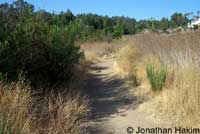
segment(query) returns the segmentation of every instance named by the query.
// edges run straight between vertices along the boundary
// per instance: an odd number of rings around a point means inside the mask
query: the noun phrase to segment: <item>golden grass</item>
[[[85,56],[85,63],[90,64],[94,62],[97,62],[101,60],[106,57],[110,56],[117,50],[121,47],[121,44],[122,40],[118,40],[120,41],[112,41],[111,43],[105,42],[89,42],[81,44],[80,45],[82,51],[84,52]]]
[[[114,45],[112,43],[102,42],[89,42],[87,43],[81,44],[81,48],[85,53],[85,51],[88,52],[86,51],[94,52],[96,55],[101,56],[106,55],[104,54],[112,53],[114,51],[114,47],[113,49]]]
[[[54,92],[48,93],[31,92],[30,87],[19,82],[17,83],[6,84],[0,83],[0,118],[1,128],[0,128],[3,133],[8,133],[8,131],[13,134],[18,133],[51,134],[59,133],[60,134],[69,134],[80,133],[84,132],[84,128],[83,124],[87,121],[87,116],[89,111],[87,98],[78,91],[73,91],[65,92],[62,90],[63,92],[57,93]]]
[[[128,49],[127,46],[120,50],[118,53],[121,57],[121,62],[117,62],[123,66],[119,66],[129,74],[134,72],[141,81],[141,85],[139,89],[148,90],[146,91],[141,91],[140,97],[142,93],[148,95],[152,96],[153,95],[146,92],[150,92],[150,86],[147,79],[146,74],[146,65],[151,64],[155,66],[155,68],[160,68],[161,64],[167,66],[167,79],[163,91],[159,94],[154,95],[151,101],[145,103],[145,110],[149,111],[153,111],[154,115],[161,115],[161,118],[171,119],[167,121],[173,122],[177,125],[186,126],[195,126],[199,127],[200,121],[199,123],[200,114],[199,116],[200,106],[200,74],[199,70],[200,62],[200,52],[199,54],[200,46],[200,31],[192,32],[179,33],[170,35],[164,34],[150,34],[138,35],[126,37],[126,40],[129,40]],[[139,52],[139,55],[135,54]]]
[[[124,47],[118,51],[116,55],[117,59],[116,59],[120,74],[121,73],[127,75],[129,75],[133,73],[135,74],[136,70],[137,57],[139,57],[139,54],[137,50],[134,46],[128,45]]]
[[[174,84],[171,89],[173,91],[165,95],[170,98],[167,100],[171,100],[172,104],[169,103],[169,107],[171,107],[171,109],[182,117],[177,119],[181,125],[184,125],[193,127],[198,125],[199,128],[200,124],[200,120],[199,122],[200,116],[199,112],[200,110],[200,81],[199,83],[200,77],[200,73],[196,67],[194,67],[190,66],[190,67],[184,69],[177,73]]]
[[[155,65],[153,66],[157,69],[160,69],[161,67],[161,62],[158,56],[154,55],[150,54],[152,55],[146,55],[141,58],[140,61],[137,62],[136,67],[137,73],[136,71],[137,76],[140,80],[143,87],[145,87],[149,89],[150,87],[149,80],[148,82],[146,71],[146,66],[149,64]]]
[[[18,131],[27,132],[27,124],[29,123],[30,119],[28,105],[31,103],[29,102],[31,94],[28,87],[27,86],[23,86],[19,83],[13,83],[5,85],[2,82],[0,85],[0,116],[1,124],[4,124],[4,126],[5,127],[1,128],[3,132],[5,132],[10,129],[11,133],[15,133]],[[12,126],[11,130],[10,127],[10,126]]]
[[[45,114],[48,118],[45,120],[39,121],[41,120],[36,120],[37,125],[38,133],[44,133],[53,134],[57,133],[62,134],[67,134],[82,133],[85,131],[83,127],[83,123],[87,120],[87,116],[89,111],[88,106],[88,102],[86,97],[81,95],[78,91],[74,92],[73,91],[69,93],[62,92],[57,94],[56,96],[54,92],[53,91],[50,95],[49,93],[43,95],[47,96],[45,101],[47,102],[47,110],[43,110],[40,114]],[[46,124],[42,124],[46,122],[47,120],[49,123],[47,127]],[[42,128],[40,127],[43,126]]]
[[[85,51],[84,53],[85,55],[85,60],[86,58],[85,62],[89,62],[85,64],[89,64],[93,62],[96,62],[100,60],[99,56],[94,52],[92,51]]]
[[[161,94],[157,96],[149,103],[145,104],[145,108],[150,108],[155,113],[155,117],[158,117],[165,118],[168,122],[171,121],[172,125],[179,125],[185,127],[199,127],[200,121],[199,123],[200,116],[199,112],[200,108],[200,98],[199,100],[200,94],[200,89],[199,91],[200,84],[199,79],[200,81],[200,72],[194,67],[189,67],[191,68],[186,68],[177,73],[175,79],[174,84],[170,87],[172,88],[165,88]]]

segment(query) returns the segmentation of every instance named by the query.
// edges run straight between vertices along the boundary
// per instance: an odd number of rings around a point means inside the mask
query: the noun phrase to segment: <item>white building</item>
[[[196,25],[200,26],[200,18],[195,18],[190,22],[192,23],[188,23],[188,27],[190,28],[194,28],[195,24]]]

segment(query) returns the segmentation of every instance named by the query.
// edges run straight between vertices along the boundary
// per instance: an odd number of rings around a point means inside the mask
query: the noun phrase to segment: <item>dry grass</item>
[[[65,90],[60,90],[60,93],[53,91],[51,93],[37,92],[31,92],[30,88],[22,83],[18,83],[6,84],[1,83],[0,86],[0,123],[4,126],[0,128],[3,133],[23,133],[46,134],[53,134],[57,133],[61,134],[65,134],[84,133],[85,129],[83,125],[87,120],[87,116],[89,112],[88,105],[88,99],[82,94],[78,91],[74,90],[73,91]]]
[[[199,127],[200,121],[199,123],[200,116],[199,112],[200,108],[200,98],[199,100],[200,94],[200,89],[199,91],[200,83],[199,84],[200,77],[200,73],[196,67],[189,67],[177,72],[173,85],[169,88],[165,88],[161,94],[155,97],[152,101],[147,103],[143,106],[147,108],[147,109],[151,109],[151,112],[153,112],[155,117],[161,118],[167,120],[165,121],[171,122],[171,125],[178,125],[186,127]]]
[[[9,131],[9,133],[17,133],[18,131],[21,132],[27,132],[27,126],[30,120],[29,110],[28,107],[30,103],[29,101],[30,99],[31,94],[29,89],[27,86],[23,86],[19,83],[6,84],[1,83],[0,86],[0,121],[3,127],[1,127],[1,131],[4,133]]]
[[[121,42],[124,42],[121,40],[117,40],[110,43],[106,42],[88,42],[80,45],[81,47],[81,51],[82,49],[85,55],[85,58],[87,63],[92,63],[100,60],[104,57],[114,53],[117,50],[121,47]]]
[[[190,66],[189,68],[186,68],[182,70],[177,75],[177,77],[173,86],[170,90],[174,90],[171,93],[166,95],[169,99],[173,100],[173,104],[169,104],[170,107],[174,106],[176,106],[171,109],[176,109],[176,110],[181,117],[182,115],[182,118],[177,118],[181,124],[182,125],[196,126],[200,124],[199,120],[200,114],[199,116],[200,104],[200,89],[199,91],[200,85],[199,81],[200,79],[200,73],[197,69]],[[176,96],[176,100],[175,98]]]
[[[167,78],[164,89],[159,95],[154,95],[153,99],[145,104],[145,109],[151,109],[157,115],[162,115],[162,118],[166,117],[172,121],[179,125],[186,126],[197,126],[200,124],[199,120],[200,102],[200,86],[199,82],[200,74],[199,70],[200,62],[200,52],[199,54],[200,46],[200,31],[192,32],[179,33],[170,35],[162,34],[148,34],[125,37],[127,41],[128,40],[130,48],[129,46],[128,50],[125,46],[126,52],[122,49],[119,53],[122,51],[125,53],[122,58],[125,63],[121,63],[126,69],[130,74],[134,71],[130,69],[136,68],[136,72],[137,76],[141,81],[141,87],[149,92],[150,92],[150,87],[147,80],[146,73],[146,65],[151,64],[158,68],[162,65],[166,65],[168,70]],[[135,53],[140,53],[140,55],[136,55]],[[133,53],[135,50],[139,51]]]
[[[137,57],[139,57],[139,54],[137,49],[133,46],[128,45],[124,47],[118,51],[116,55],[117,55],[117,59],[116,59],[119,70],[120,73],[124,74],[129,75],[133,73],[135,74],[136,73],[136,69]]]
[[[136,73],[138,78],[140,79],[142,86],[143,86],[147,89],[150,89],[150,87],[147,77],[146,70],[146,66],[149,64],[155,65],[154,66],[157,70],[160,69],[161,65],[161,62],[158,56],[151,54],[150,55],[146,55],[142,57],[141,57],[140,61],[138,61],[136,65],[137,71]]]

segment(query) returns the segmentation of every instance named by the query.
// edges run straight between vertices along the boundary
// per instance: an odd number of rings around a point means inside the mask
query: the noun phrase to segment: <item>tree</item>
[[[169,20],[166,18],[162,18],[160,24],[160,28],[165,31],[166,30],[169,28]]]
[[[124,31],[122,23],[119,21],[115,27],[114,30],[113,34],[113,38],[119,39],[119,37],[120,39],[123,34],[124,33],[123,29]]]
[[[135,26],[136,24],[136,20],[134,19],[128,18],[124,18],[123,21],[123,25],[124,31],[123,29],[125,35],[126,34],[135,34],[136,32]]]
[[[187,17],[180,13],[174,13],[171,17],[171,21],[174,25],[175,23],[175,26],[184,26],[188,24],[189,20]]]
[[[58,25],[59,25],[63,27],[67,25],[75,19],[75,18],[72,12],[68,9],[67,12],[62,12],[57,16],[55,17],[55,21],[57,24]]]
[[[103,26],[104,28],[113,27],[113,20],[107,16],[106,15],[103,19]]]

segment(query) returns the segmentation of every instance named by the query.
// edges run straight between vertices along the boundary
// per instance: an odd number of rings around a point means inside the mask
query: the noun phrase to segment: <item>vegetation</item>
[[[70,10],[58,14],[46,12],[45,10],[35,10],[34,6],[22,0],[18,0],[10,4],[5,3],[0,5],[0,25],[1,23],[0,32],[0,68],[2,76],[6,75],[7,79],[13,81],[17,80],[19,73],[23,73],[30,82],[34,85],[39,85],[39,83],[46,83],[53,84],[64,81],[68,82],[70,79],[72,71],[71,70],[75,64],[78,64],[83,54],[80,52],[78,47],[74,45],[74,41],[98,40],[98,39],[110,41],[113,38],[119,39],[124,34],[134,34],[140,32],[145,29],[156,30],[165,30],[169,28],[174,28],[180,26],[186,26],[189,21],[183,14],[175,13],[170,20],[164,17],[161,21],[152,19],[137,21],[135,19],[126,17],[115,17],[101,16],[94,14],[80,14],[75,16]]]
[[[139,79],[141,88],[139,87],[134,94],[138,95],[146,101],[146,98],[153,98],[144,104],[145,110],[150,110],[153,114],[160,119],[168,121],[173,125],[177,125],[191,127],[199,127],[199,110],[200,94],[199,90],[200,86],[199,81],[200,80],[199,65],[200,65],[199,54],[200,47],[199,46],[199,41],[200,31],[195,31],[193,32],[177,33],[172,35],[160,34],[144,34],[132,36],[128,36],[124,37],[124,40],[127,40],[129,47],[122,56],[123,61],[126,61],[126,63],[117,62],[121,69],[126,68],[136,68],[136,74],[134,70],[127,70],[129,74],[134,73],[137,77]],[[160,91],[156,96],[153,94],[158,92],[151,92],[153,88],[153,91]],[[120,49],[119,53],[124,49],[128,47],[126,45],[124,48]],[[167,71],[165,67],[161,65],[167,65]],[[133,59],[138,59],[134,63]],[[138,55],[134,53],[142,53]],[[132,55],[133,57],[126,55]]]
[[[140,85],[140,81],[139,80],[135,74],[133,74],[129,76],[131,86],[136,87]]]
[[[200,29],[199,28],[199,26],[198,25],[194,25],[194,30]]]
[[[136,19],[122,16],[120,17],[111,17],[92,14],[82,14],[74,15],[69,9],[65,12],[55,13],[50,13],[43,10],[35,10],[34,6],[22,0],[17,0],[11,4],[5,3],[0,5],[0,105],[0,134],[7,133],[57,133],[61,134],[70,133],[84,133],[80,123],[87,121],[87,116],[89,111],[87,98],[77,90],[70,88],[70,83],[75,72],[74,70],[81,62],[85,58],[91,62],[99,59],[99,56],[110,54],[118,50],[120,42],[109,43],[114,39],[120,39],[122,35],[135,34],[142,32],[146,30],[153,31],[165,32],[170,29],[186,27],[190,20],[186,15],[179,13],[175,13],[169,18],[141,20],[137,21]],[[195,119],[199,119],[198,111],[200,110],[199,76],[198,67],[200,65],[199,56],[199,37],[200,33],[197,31],[193,33],[178,34],[170,36],[150,34],[146,35],[137,35],[130,39],[129,36],[124,37],[125,41],[124,44],[134,42],[134,44],[127,45],[118,52],[117,57],[117,63],[122,72],[128,75],[133,85],[138,86],[143,84],[144,80],[148,80],[153,91],[161,91],[164,85],[167,85],[174,90],[166,93],[166,99],[168,103],[173,95],[174,101],[168,105],[174,113],[176,106],[182,107],[177,111],[183,119],[187,119],[189,123],[193,123]],[[156,61],[159,64],[163,63],[170,66],[172,71],[171,76],[166,72],[166,68],[157,69]],[[185,70],[192,72],[191,79],[187,79],[187,74]],[[166,103],[165,100],[161,100],[161,112]],[[190,114],[191,120],[181,114]],[[87,43],[93,41],[105,41],[96,43]],[[82,45],[75,45],[76,42],[83,43]],[[84,49],[85,55],[80,51]],[[193,29],[199,29],[196,25]],[[67,84],[67,88],[61,84]],[[152,56],[152,60],[148,60]],[[194,69],[191,65],[195,65]]]
[[[3,133],[10,134],[11,134],[12,125],[10,124],[9,126],[5,126],[6,122],[6,120],[2,119],[0,122],[0,134],[5,134]]]
[[[71,134],[76,133],[84,133],[85,129],[80,126],[85,120],[86,122],[89,110],[88,105],[88,101],[85,95],[81,94],[78,90],[60,89],[58,94],[53,90],[48,89],[49,92],[45,92],[39,91],[41,92],[30,91],[30,87],[22,81],[19,81],[14,83],[0,83],[0,108],[1,106],[0,113],[0,134],[12,134],[35,133],[39,134],[42,133],[46,134],[53,133],[65,134],[67,133]]]
[[[57,133],[61,134],[72,133],[81,133],[85,130],[81,128],[82,122],[86,121],[89,109],[87,98],[78,90],[71,88],[70,82],[73,76],[75,66],[79,64],[80,60],[83,58],[83,54],[75,43],[75,42],[79,35],[75,33],[83,28],[75,20],[72,24],[74,17],[70,10],[65,13],[55,14],[48,13],[44,11],[35,11],[34,6],[22,0],[18,0],[10,4],[5,3],[0,5],[0,88],[0,133],[45,133]]]
[[[162,18],[161,20],[156,20],[152,18],[145,20],[136,21],[136,19],[122,16],[120,17],[115,16],[115,17],[102,16],[95,14],[79,14],[75,16],[69,9],[65,12],[61,12],[58,14],[46,12],[45,10],[41,10],[35,11],[34,6],[27,3],[22,0],[19,0],[10,5],[6,3],[1,5],[1,10],[0,17],[2,18],[0,23],[3,27],[1,28],[0,33],[2,33],[5,29],[7,34],[9,34],[9,30],[13,31],[16,25],[13,23],[17,21],[18,26],[20,26],[19,22],[25,20],[31,22],[31,18],[37,18],[42,21],[46,23],[43,25],[58,27],[60,28],[71,27],[71,32],[76,33],[75,38],[82,41],[91,40],[107,40],[108,36],[112,38],[120,38],[124,34],[135,34],[144,30],[147,29],[154,31],[156,30],[160,30],[164,31],[171,28],[175,28],[181,26],[187,26],[187,24],[190,20],[188,19],[186,15],[179,13],[174,13],[170,19],[166,18]],[[4,38],[9,35],[4,35],[3,38]],[[7,24],[9,24],[7,28]]]
[[[165,83],[166,78],[166,74],[167,72],[165,68],[163,67],[162,66],[160,70],[155,70],[154,66],[150,64],[148,64],[146,68],[147,76],[148,79],[150,83],[151,87],[153,91],[160,91],[162,90]]]
[[[34,85],[38,84],[39,82],[44,83],[48,83],[53,84],[59,81],[68,81],[70,78],[73,66],[78,63],[82,55],[83,54],[79,52],[79,48],[74,45],[74,28],[71,26],[58,26],[62,24],[51,25],[50,26],[41,13],[33,12],[33,6],[23,1],[19,0],[10,5],[5,4],[1,5],[0,11],[1,17],[0,50],[0,68],[2,75],[6,74],[9,80],[16,80],[19,73],[23,72],[27,78]]]

